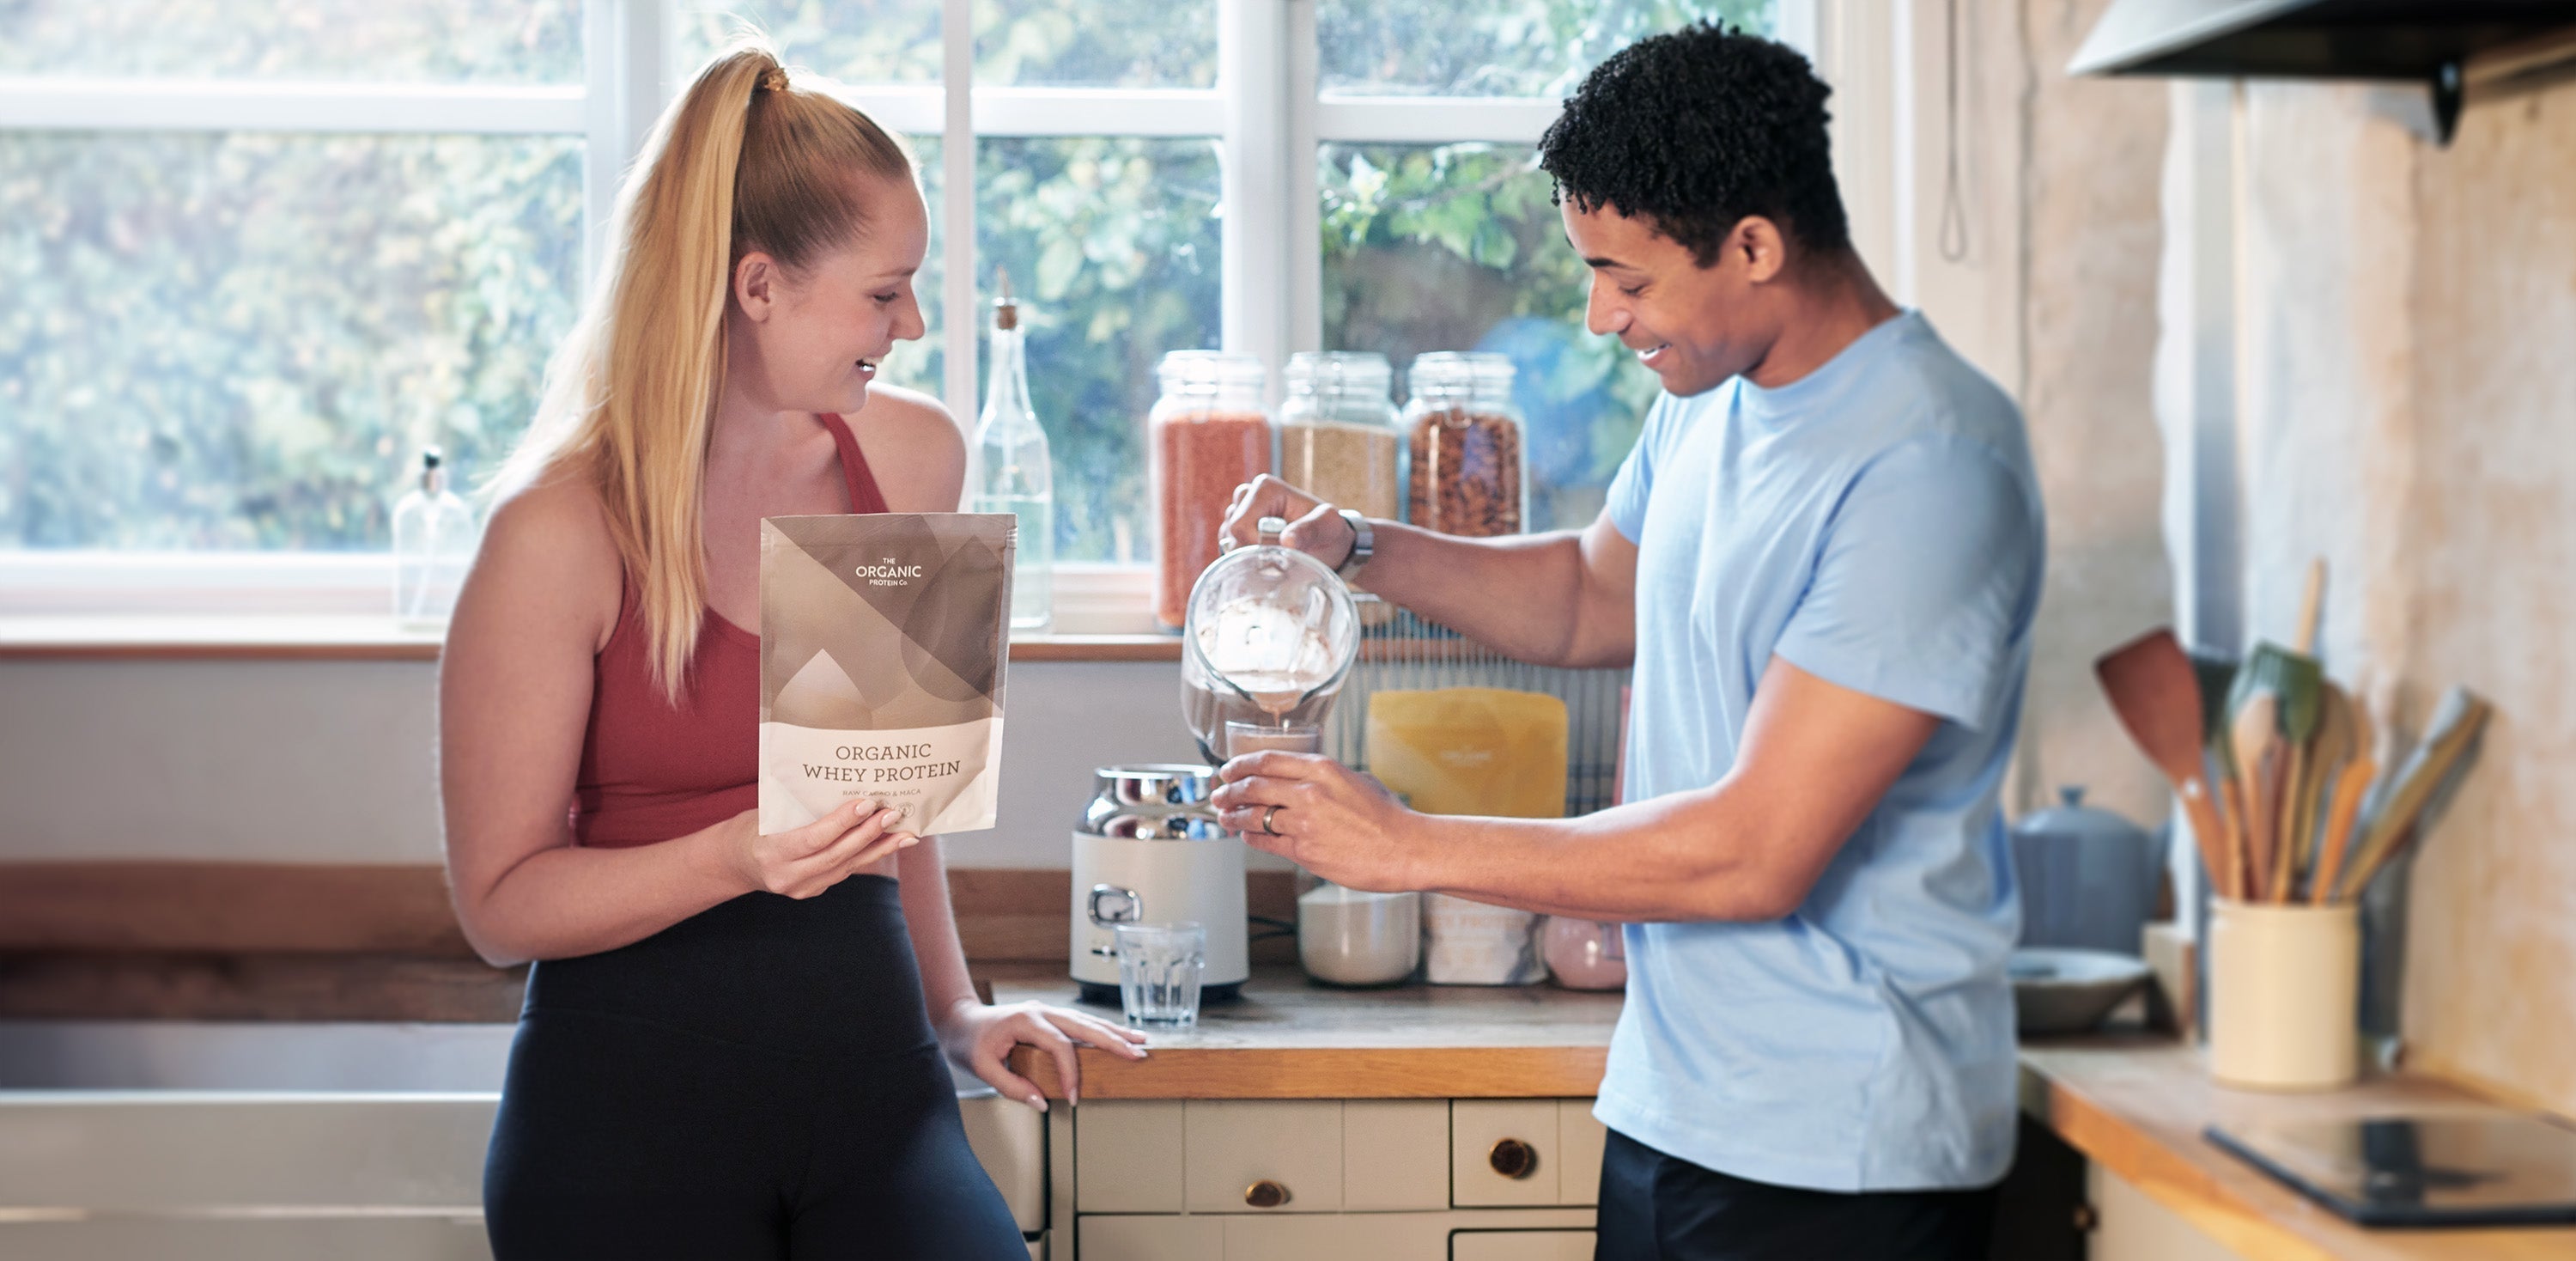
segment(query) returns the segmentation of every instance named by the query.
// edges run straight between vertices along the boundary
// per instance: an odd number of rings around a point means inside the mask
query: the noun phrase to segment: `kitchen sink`
[[[447,1261],[487,1257],[479,1198],[482,1161],[510,1045],[510,1025],[109,1021],[0,1021],[0,1256],[26,1261],[60,1258],[384,1258],[388,1261]],[[1037,1114],[962,1075],[956,1085],[970,1140],[1032,1241],[1044,1230],[1044,1133]]]

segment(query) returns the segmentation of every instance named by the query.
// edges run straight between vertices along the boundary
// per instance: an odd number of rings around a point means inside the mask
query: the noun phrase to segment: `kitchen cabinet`
[[[1344,1109],[1340,1101],[1247,1101],[1191,1100],[1184,1106],[1185,1208],[1193,1214],[1262,1211],[1295,1214],[1339,1212],[1343,1205]]]
[[[1461,1100],[1454,1105],[1452,1154],[1453,1203],[1463,1207],[1590,1206],[1595,1203],[1606,1130],[1591,1114],[1591,1100]]]
[[[1079,1261],[1282,1261],[1340,1257],[1386,1261],[1449,1261],[1450,1257],[1531,1261],[1590,1255],[1591,1210],[1602,1142],[1587,1099],[1154,1100],[1093,1099],[1052,1124],[1053,1141],[1069,1141],[1073,1160],[1057,1164],[1058,1196],[1069,1174],[1074,1210],[1068,1232],[1060,1215],[1055,1239],[1074,1238]]]
[[[1511,1231],[1459,1231],[1452,1234],[1449,1261],[1592,1261],[1595,1248],[1595,1232],[1588,1230],[1515,1230]]]
[[[1076,1229],[1080,1259],[1098,1261],[1591,1261],[1593,1234],[1585,1213],[1560,1209],[1538,1213],[1489,1210],[1369,1214],[1237,1215],[1083,1215]]]
[[[2180,1215],[2153,1200],[2136,1187],[2097,1164],[2088,1164],[2086,1171],[2086,1197],[2093,1209],[2094,1226],[2087,1245],[2089,1261],[2233,1261],[2238,1256]]]

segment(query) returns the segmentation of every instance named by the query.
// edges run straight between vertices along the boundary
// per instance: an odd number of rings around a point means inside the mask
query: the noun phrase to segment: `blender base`
[[[1123,1005],[1118,985],[1083,981],[1078,981],[1078,1002],[1117,1009]],[[1241,996],[1241,982],[1203,985],[1201,992],[1201,1006],[1238,1001]]]

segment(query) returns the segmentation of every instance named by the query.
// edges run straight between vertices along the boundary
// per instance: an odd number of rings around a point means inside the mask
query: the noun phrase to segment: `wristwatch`
[[[1367,518],[1356,510],[1344,508],[1337,510],[1353,531],[1353,544],[1345,558],[1335,569],[1336,574],[1347,580],[1370,560],[1373,554],[1373,532]]]

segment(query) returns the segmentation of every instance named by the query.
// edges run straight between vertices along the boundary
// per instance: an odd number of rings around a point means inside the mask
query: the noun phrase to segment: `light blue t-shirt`
[[[1841,1192],[1979,1187],[2002,1177],[2015,1136],[2015,1040],[2006,961],[2020,918],[1997,796],[2015,736],[2045,555],[2043,511],[2017,407],[1910,311],[1873,328],[1812,374],[1774,390],[1736,379],[1697,397],[1660,397],[1608,496],[1612,524],[1639,548],[1626,799],[1708,788],[1733,766],[1757,683],[1775,655],[1822,679],[1940,717],[1935,733],[1787,919],[1756,923],[1647,923],[1625,929],[1629,984],[1595,1113],[1607,1125],[1666,1154],[1752,1181]]]

